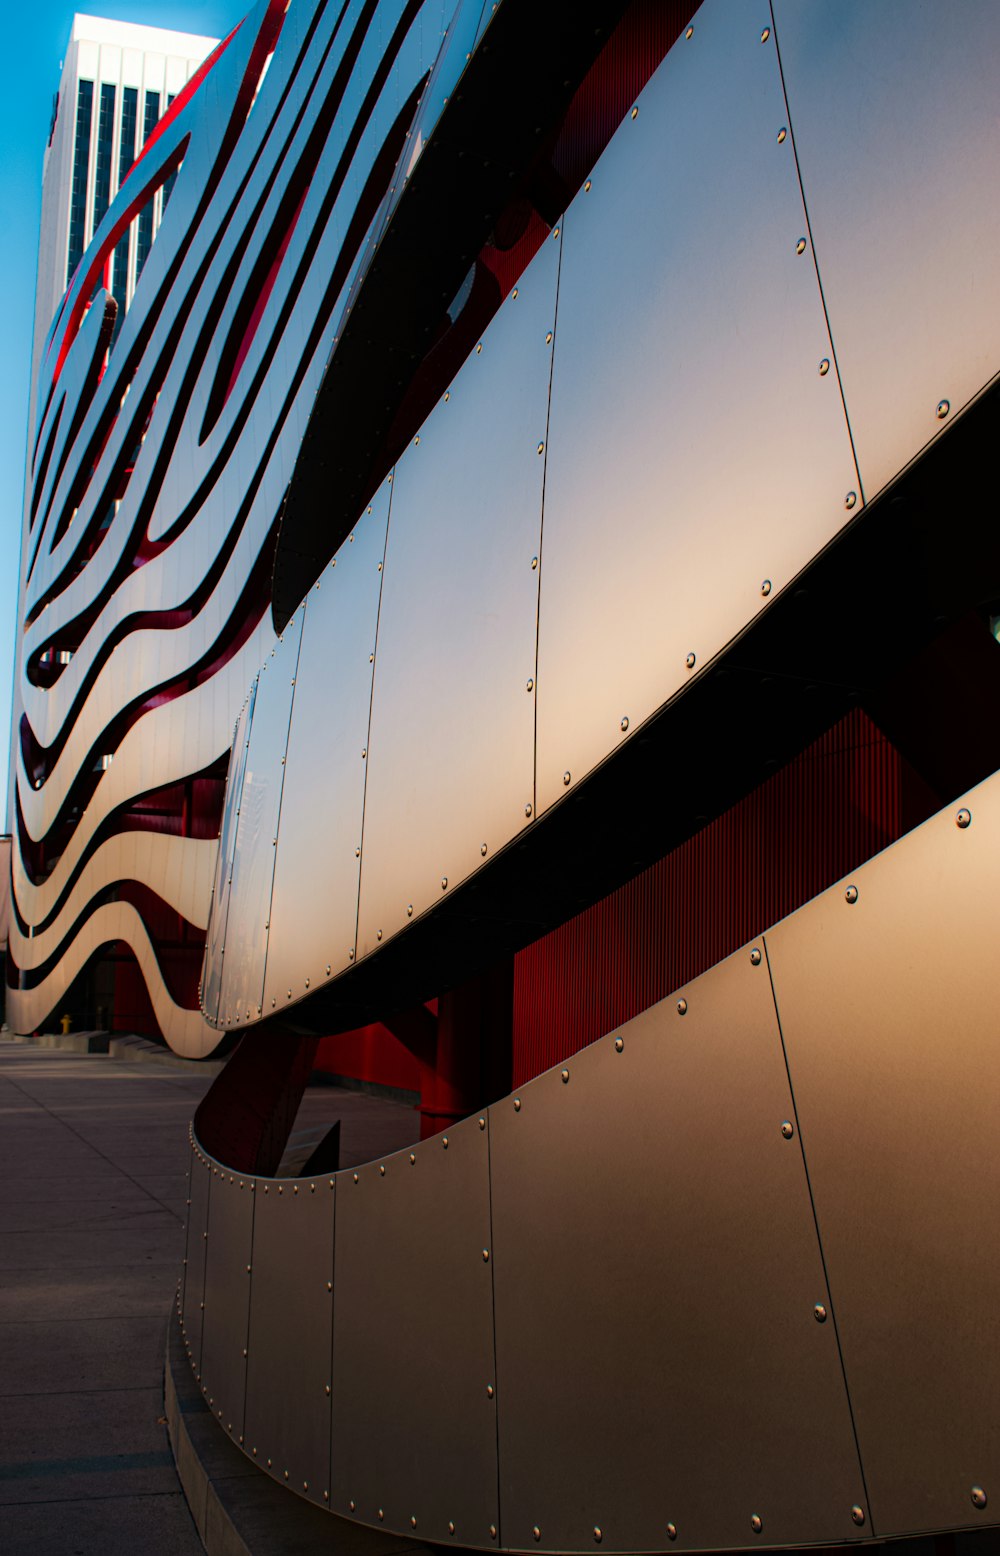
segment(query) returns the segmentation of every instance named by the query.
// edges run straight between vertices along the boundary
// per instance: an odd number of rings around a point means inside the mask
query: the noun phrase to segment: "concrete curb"
[[[424,1552],[433,1548],[351,1523],[314,1506],[279,1485],[244,1456],[215,1421],[193,1377],[184,1350],[178,1319],[172,1314],[168,1327],[164,1381],[165,1412],[171,1447],[182,1488],[207,1556],[352,1556],[400,1556],[404,1552]]]

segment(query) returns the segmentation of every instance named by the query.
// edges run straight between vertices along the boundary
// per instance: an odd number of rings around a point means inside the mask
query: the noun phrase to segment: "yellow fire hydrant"
[[[67,1014],[62,1015],[61,1022],[60,1022],[63,1034],[67,1034],[70,1032],[72,1024],[72,1018]]]

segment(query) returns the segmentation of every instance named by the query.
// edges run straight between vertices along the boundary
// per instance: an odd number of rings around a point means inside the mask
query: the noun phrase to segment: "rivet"
[[[561,1072],[561,1079],[564,1084],[568,1083],[570,1077],[570,1073],[568,1069],[563,1069]]]
[[[272,1467],[272,1461],[269,1457],[266,1461],[267,1467],[270,1468]]]
[[[532,806],[530,803],[526,803],[524,808],[524,812],[526,817],[530,817],[532,813]]]
[[[413,912],[413,904],[411,903],[407,905],[407,916],[412,918]]]
[[[448,884],[448,879],[445,875],[441,879],[441,886],[442,890],[446,889]]]
[[[309,989],[310,983],[310,979],[306,977],[305,982],[305,987]]]
[[[353,1180],[356,1185],[359,1181],[359,1174],[354,1172],[353,1176]]]
[[[631,113],[631,119],[634,120],[636,119],[639,111],[638,106],[633,106]]]
[[[353,961],[355,958],[355,951],[353,947],[348,949],[349,960]]]
[[[518,295],[518,287],[515,286],[512,291],[511,295],[512,299],[516,299]]]
[[[787,127],[782,126],[779,130],[777,136],[777,143],[782,145],[787,137]]]
[[[760,966],[762,958],[760,949],[755,947],[750,951],[750,958],[752,966]]]
[[[497,1531],[496,1526],[491,1524],[489,1527],[489,1531],[491,1539],[496,1539]]]
[[[326,964],[326,968],[325,970],[327,975],[330,975],[331,971],[331,964]]]
[[[557,239],[560,233],[560,229],[557,225],[553,230],[551,235],[553,239]]]
[[[621,1053],[624,1047],[624,1040],[620,1036],[615,1039],[614,1045],[616,1052]]]
[[[415,1529],[417,1526],[417,1521],[416,1517],[411,1515],[410,1522],[411,1528]]]
[[[629,727],[629,721],[628,717],[623,717],[620,721],[620,727],[622,732],[626,732]]]
[[[688,40],[692,37],[694,31],[693,26],[688,26],[685,32],[685,39]]]
[[[820,1323],[825,1323],[827,1316],[827,1308],[820,1303],[815,1305],[813,1310],[816,1321]]]
[[[352,1512],[356,1511],[356,1502],[352,1498],[349,1502],[349,1510]]]
[[[414,439],[414,445],[418,445],[420,441],[420,436],[416,435]]]
[[[532,557],[531,564],[532,570],[537,570],[538,564],[538,559],[537,555]]]
[[[534,1540],[537,1542],[540,1540],[540,1530],[538,1526],[534,1526],[532,1530]]]
[[[845,504],[846,509],[851,510],[854,508],[857,502],[857,494],[853,491],[846,493]]]
[[[287,991],[287,998],[291,999],[292,995],[292,992],[290,988],[288,988]]]
[[[537,446],[537,450],[536,451],[538,455],[542,454],[544,450],[544,442],[540,441]]]
[[[521,1108],[521,1102],[519,1098],[515,1098],[513,1104],[515,1112],[519,1112]]]
[[[488,846],[484,841],[480,846],[481,856],[486,857],[488,850]]]
[[[598,1526],[594,1526],[593,1535],[595,1543],[601,1543],[602,1539],[602,1529]]]
[[[383,930],[379,929],[376,937],[378,941],[381,941],[383,937]]]
[[[794,1135],[794,1127],[791,1121],[786,1120],[781,1123],[781,1134],[786,1139],[791,1139]]]
[[[448,1148],[449,1141],[446,1135],[442,1137],[442,1145],[444,1149]]]
[[[361,753],[362,759],[365,759],[367,755],[367,751],[366,748],[363,748]]]
[[[586,179],[584,187],[584,192],[590,192],[592,186],[592,182],[590,179]]]
[[[677,1537],[677,1532],[676,1525],[671,1522],[666,1525],[666,1532],[669,1540],[674,1541]]]
[[[304,1491],[308,1491],[308,1482],[304,1481],[303,1482],[303,1489]]]
[[[761,37],[761,44],[766,43],[766,42],[770,36],[770,30],[767,26],[762,30]]]
[[[488,1398],[491,1399],[494,1397],[494,1386],[491,1384],[487,1386],[486,1392]]]
[[[938,404],[936,408],[936,414],[939,419],[944,419],[948,414],[950,410],[950,402],[944,398]]]
[[[410,1165],[415,1164],[416,1158],[415,1153],[410,1152],[409,1157]]]
[[[759,1515],[755,1514],[751,1518],[751,1527],[754,1533],[760,1533],[763,1527],[762,1520]]]
[[[378,1511],[378,1520],[383,1522],[384,1516],[383,1509],[379,1508]]]
[[[482,1251],[482,1257],[484,1262],[489,1262],[489,1250],[485,1248]]]
[[[821,360],[819,367],[819,372],[820,376],[825,376],[828,374],[830,367],[830,363],[829,359],[825,358]]]
[[[550,330],[546,335],[546,345],[551,344],[553,339],[553,335]]]
[[[851,1507],[851,1514],[853,1522],[859,1526],[865,1524],[865,1511],[860,1505],[856,1504]]]
[[[324,1489],[323,1496],[323,1500],[327,1502],[329,1501],[329,1491]]]
[[[772,587],[772,583],[770,579],[764,579],[761,584],[760,591],[762,596],[766,597],[770,594]]]
[[[380,1176],[385,1177],[385,1168],[384,1164],[380,1164],[379,1171]]]
[[[571,781],[571,774],[569,770],[566,770],[563,775],[563,782],[565,786],[569,785]]]
[[[971,1492],[971,1500],[974,1506],[981,1509],[986,1507],[988,1499],[985,1490],[978,1486],[973,1486]]]
[[[485,1130],[486,1124],[486,1120],[484,1116],[479,1117],[479,1126],[481,1131]]]
[[[529,678],[526,683],[526,691],[530,694],[533,690],[534,683],[533,678]]]
[[[956,819],[956,825],[961,829],[965,829],[971,824],[971,813],[967,808],[962,808],[957,812]]]
[[[855,904],[858,899],[858,890],[856,886],[850,884],[845,891],[845,898],[848,904]]]
[[[688,669],[694,668],[696,661],[696,657],[693,652],[689,652],[686,656],[685,663]]]
[[[477,344],[476,351],[477,354],[481,354],[482,350],[482,342]]]
[[[369,657],[369,663],[372,664],[374,663],[374,653],[372,653]]]
[[[449,1521],[448,1526],[448,1531],[450,1535],[454,1535],[455,1531],[455,1525],[453,1521]]]
[[[687,1012],[688,1006],[687,1000],[683,997],[677,1001],[677,1010],[679,1014],[683,1016]]]
[[[355,851],[355,857],[359,859],[361,852],[360,846],[356,846]]]
[[[450,400],[450,391],[446,391],[444,395],[444,399],[446,402]]]

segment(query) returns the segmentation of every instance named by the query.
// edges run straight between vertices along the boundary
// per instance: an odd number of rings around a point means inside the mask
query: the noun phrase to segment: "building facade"
[[[330,1512],[405,1536],[481,1549],[650,1551],[857,1542],[994,1524],[997,1262],[980,1213],[1000,1188],[992,1143],[1000,1078],[990,1025],[992,842],[1000,825],[1000,739],[983,712],[999,679],[1000,555],[987,502],[997,404],[996,16],[970,0],[944,37],[934,7],[707,0],[692,14],[642,0],[578,5],[571,19],[524,4],[261,1],[181,90],[98,221],[40,348],[25,535],[8,1000],[16,1028],[31,1031],[124,946],[164,1038],[181,1053],[233,1052],[194,1120],[187,1255],[178,1312],[184,1349],[221,1428],[275,1478]],[[282,1180],[281,1151],[309,1074],[320,1067],[420,1097],[420,1140],[384,1160]],[[114,256],[170,187],[169,204],[120,324]]]

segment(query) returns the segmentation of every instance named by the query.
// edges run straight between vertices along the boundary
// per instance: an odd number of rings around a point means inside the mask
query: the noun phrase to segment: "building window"
[[[123,90],[118,173],[118,188],[123,184],[134,161],[138,108],[138,89],[125,86]],[[115,248],[113,261],[112,292],[118,306],[113,339],[117,339],[124,317],[128,300],[128,280],[131,232],[131,225],[123,234]]]
[[[86,220],[86,208],[90,161],[90,138],[93,104],[93,82],[81,79],[78,84],[77,108],[71,197],[69,243],[67,270],[67,287],[83,255]]]
[[[152,245],[153,235],[154,201],[150,200],[140,213],[138,221],[137,253],[136,258],[136,281],[137,283]],[[143,145],[148,139],[160,117],[160,93],[147,91],[145,95],[143,137]]]
[[[116,90],[113,84],[101,83],[100,95],[93,210],[93,231],[96,232],[108,208],[110,201],[110,193]]]

